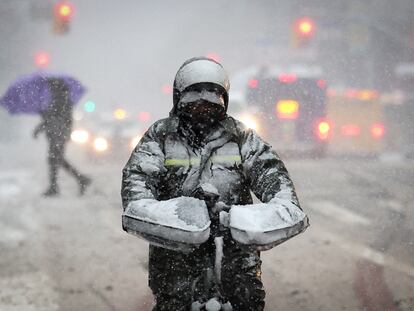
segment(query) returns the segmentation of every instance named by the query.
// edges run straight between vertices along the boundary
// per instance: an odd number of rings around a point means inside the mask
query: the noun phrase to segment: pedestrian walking
[[[36,139],[40,133],[44,132],[48,142],[49,186],[44,193],[46,197],[59,195],[60,191],[58,184],[58,171],[60,167],[64,169],[74,177],[78,183],[79,187],[79,194],[83,195],[91,182],[90,178],[82,174],[71,164],[65,159],[65,147],[70,138],[73,120],[72,111],[73,104],[70,102],[69,91],[64,79],[56,78],[47,78],[51,96],[51,102],[47,109],[41,112],[42,121],[34,130],[33,135]]]

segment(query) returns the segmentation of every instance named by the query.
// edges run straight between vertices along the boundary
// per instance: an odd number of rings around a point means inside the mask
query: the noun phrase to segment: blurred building
[[[376,88],[383,91],[389,90],[395,87],[394,69],[400,62],[414,61],[414,21],[412,17],[414,13],[414,2],[410,0],[387,1],[383,0],[358,0],[342,1],[338,0],[326,1],[317,0],[313,1],[294,1],[295,10],[299,15],[309,15],[317,21],[318,26],[316,39],[317,56],[320,63],[324,66],[329,81],[339,82],[348,86]]]

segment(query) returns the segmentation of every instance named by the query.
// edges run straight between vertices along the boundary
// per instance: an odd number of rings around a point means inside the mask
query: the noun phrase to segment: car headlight
[[[76,130],[72,131],[71,135],[71,139],[73,142],[82,144],[86,143],[89,139],[89,133],[85,130],[84,130],[78,129],[80,130]]]
[[[106,151],[108,148],[108,142],[105,138],[101,137],[99,137],[94,140],[94,144],[93,144],[96,151],[101,152]]]
[[[130,142],[130,148],[133,149],[134,149],[139,142],[141,140],[142,136],[136,136],[132,138]]]
[[[256,131],[258,131],[259,127],[258,123],[255,118],[250,115],[246,114],[242,116],[241,116],[240,120],[247,128],[252,129]]]

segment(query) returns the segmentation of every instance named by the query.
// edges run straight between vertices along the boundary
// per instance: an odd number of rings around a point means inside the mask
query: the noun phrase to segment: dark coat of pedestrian
[[[41,113],[42,122],[36,127],[33,134],[36,139],[40,132],[44,132],[48,141],[49,148],[48,151],[49,178],[49,187],[44,193],[45,196],[55,196],[59,194],[60,190],[58,184],[58,169],[61,167],[71,174],[77,180],[79,187],[79,193],[83,195],[87,187],[91,182],[90,178],[82,174],[69,163],[65,157],[65,147],[70,138],[73,122],[72,109],[73,105],[70,102],[68,87],[63,79],[55,78],[48,78],[48,82],[51,96],[51,102],[47,110]]]

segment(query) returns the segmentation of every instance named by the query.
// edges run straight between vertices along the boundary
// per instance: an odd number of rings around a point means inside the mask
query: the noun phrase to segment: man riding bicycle
[[[300,208],[293,184],[283,163],[275,151],[252,130],[245,127],[242,123],[227,115],[229,83],[228,77],[222,66],[213,60],[201,57],[187,60],[180,68],[175,76],[173,98],[174,105],[169,117],[158,121],[151,126],[137,145],[123,171],[122,196],[124,210],[133,202],[144,200],[151,202],[165,201],[181,197],[194,197],[197,189],[203,184],[211,184],[218,192],[218,200],[229,206],[253,204],[251,192],[263,203],[274,202],[278,204]],[[214,241],[211,237],[197,248],[189,252],[182,252],[150,244],[149,249],[149,285],[153,292],[156,302],[155,310],[191,310],[195,280],[205,269],[206,258],[214,256]],[[223,258],[221,276],[222,292],[230,302],[234,310],[264,310],[265,293],[261,279],[261,266],[260,251],[254,248],[245,247],[233,239],[228,231],[224,235]]]

